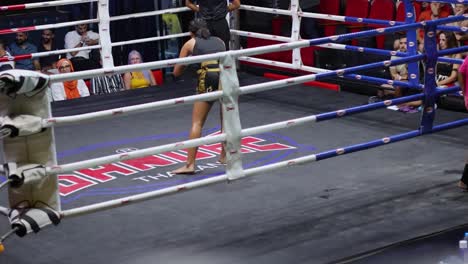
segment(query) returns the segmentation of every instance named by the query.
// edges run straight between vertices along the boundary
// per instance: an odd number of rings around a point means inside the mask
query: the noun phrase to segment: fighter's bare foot
[[[459,181],[457,185],[460,189],[462,189],[466,191],[468,190],[468,186],[464,183],[461,181]]]
[[[226,158],[227,157],[221,157],[218,159],[218,163],[225,165],[226,165],[226,161],[227,163]]]
[[[195,170],[194,167],[185,165],[185,166],[182,167],[175,170],[171,171],[172,174],[187,174],[192,175],[190,174],[195,174]]]

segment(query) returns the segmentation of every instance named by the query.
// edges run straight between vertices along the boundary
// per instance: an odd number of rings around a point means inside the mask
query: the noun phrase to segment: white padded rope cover
[[[239,115],[239,111],[238,98],[240,94],[238,77],[237,76],[235,59],[230,55],[228,55],[221,60],[221,76],[220,80],[223,91],[223,96],[221,99],[223,119],[223,132],[226,132],[226,144],[225,146],[227,162],[226,172],[229,180],[234,180],[244,176],[242,165],[241,150],[241,125]]]
[[[46,173],[45,167],[39,164],[26,164],[8,163],[4,165],[5,171],[5,176],[12,181],[9,190],[9,194],[10,204],[12,208],[17,208],[26,201],[29,204],[37,204],[41,207],[48,207],[44,202],[53,199],[56,191],[54,184],[55,180],[54,176]],[[22,202],[17,198],[23,198]]]
[[[34,92],[39,92],[46,88],[48,83],[49,79],[48,75],[28,70],[18,70],[10,70],[4,71],[0,73],[0,93],[13,97],[20,94],[28,94]]]
[[[16,228],[16,234],[21,237],[25,236],[27,234],[32,232],[37,233],[43,228],[51,224],[58,225],[60,222],[60,214],[56,211],[49,208],[28,208],[24,209],[13,209],[8,215],[12,228]]]
[[[47,93],[45,88],[48,81],[48,76],[32,71],[11,70],[0,73],[0,79],[7,78],[14,81],[17,86],[13,87],[9,94],[5,93],[0,94],[0,121],[3,122],[14,119],[21,116],[34,116],[38,118],[50,118],[50,106]],[[43,166],[52,166],[56,165],[56,158],[53,128],[49,128],[39,133],[29,134],[25,132],[25,135],[12,138],[9,137],[2,140],[4,161],[6,163],[16,163],[18,168],[26,166],[39,164]],[[28,184],[20,188],[16,188],[9,187],[8,191],[10,207],[13,208],[25,200],[28,204],[52,208],[54,210],[60,210],[57,175],[49,175],[45,180],[38,184],[33,188]],[[23,131],[31,131],[38,129],[37,124],[32,127]],[[16,91],[12,95],[11,91]]]
[[[12,130],[10,137],[23,136],[27,136],[38,133],[42,132],[42,118],[37,116],[29,115],[21,115],[17,116],[9,117],[11,116],[5,116],[1,122],[0,120],[0,129],[6,128]]]

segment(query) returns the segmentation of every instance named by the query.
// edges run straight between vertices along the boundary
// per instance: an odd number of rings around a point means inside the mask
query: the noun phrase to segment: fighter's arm
[[[464,94],[465,81],[466,77],[462,72],[458,72],[458,81],[462,94]]]
[[[463,91],[465,90],[466,77],[466,70],[468,66],[468,58],[467,60],[466,58],[460,67],[458,71],[457,81],[458,81],[462,94],[463,94],[467,91]]]
[[[232,0],[232,2],[228,5],[228,9],[229,11],[233,11],[239,8],[241,4],[240,1],[241,0]],[[186,0],[188,1],[190,0]]]
[[[180,52],[179,58],[182,58],[190,56],[192,54],[194,46],[195,46],[195,40],[196,39],[192,38],[184,44]],[[180,64],[176,64],[174,68],[173,75],[176,77],[178,77],[182,75],[186,67],[186,65]]]
[[[192,11],[197,12],[199,11],[199,7],[190,0],[186,0],[185,3],[186,7],[190,8]]]

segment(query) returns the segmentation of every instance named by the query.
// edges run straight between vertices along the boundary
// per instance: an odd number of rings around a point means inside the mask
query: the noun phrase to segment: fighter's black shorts
[[[197,71],[198,75],[197,95],[198,94],[220,90],[220,71],[218,61],[213,60],[211,61],[206,61],[201,64],[201,68]]]

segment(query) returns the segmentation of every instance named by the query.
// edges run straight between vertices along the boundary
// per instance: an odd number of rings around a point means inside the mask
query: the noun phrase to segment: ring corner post
[[[243,171],[241,152],[241,125],[240,121],[238,100],[240,93],[236,64],[234,57],[230,54],[221,59],[220,64],[221,69],[220,80],[223,93],[223,96],[220,101],[222,110],[222,116],[223,130],[226,134],[226,141],[225,148],[227,160],[226,173],[228,177],[228,180],[235,180],[244,177],[245,172]]]
[[[290,7],[292,19],[291,34],[291,40],[294,41],[299,41],[300,39],[301,16],[299,15],[301,11],[298,0],[291,0]],[[301,52],[301,48],[295,48],[292,52],[292,63],[295,69],[300,69],[301,65],[302,65]]]
[[[20,173],[24,180],[21,186],[15,187],[10,185],[8,189],[8,196],[10,208],[14,209],[20,204],[24,206],[23,202],[27,202],[29,207],[46,207],[57,211],[61,210],[58,186],[58,176],[55,174],[48,174],[45,169],[48,166],[53,166],[57,164],[55,145],[55,139],[53,127],[43,128],[41,132],[28,135],[21,135],[14,137],[4,138],[2,143],[3,145],[4,163],[12,164],[19,169],[14,171]],[[2,116],[9,116],[28,115],[40,117],[42,120],[51,117],[51,110],[48,93],[46,88],[40,92],[33,95],[19,94],[14,98],[9,98],[0,94],[4,100],[10,101],[0,106]]]
[[[112,52],[112,43],[110,35],[110,23],[109,4],[109,0],[98,0],[98,7],[99,29],[99,38],[101,46],[101,52],[102,68],[109,69],[114,67]]]
[[[408,44],[408,52],[410,56],[417,55],[418,53],[418,47],[417,32],[416,28],[411,30],[407,30],[406,33]],[[412,62],[408,64],[409,82],[411,85],[415,86],[419,85],[420,80],[419,75],[419,62]],[[410,24],[415,23],[416,18],[415,11],[414,7],[411,0],[404,0],[402,4],[404,4],[405,10],[405,23]]]
[[[424,47],[426,54],[425,63],[424,90],[423,109],[420,126],[420,132],[423,134],[431,133],[435,116],[435,103],[436,89],[437,85],[435,77],[436,71],[436,66],[438,53],[437,52],[436,29],[436,25],[431,23],[424,28]]]

